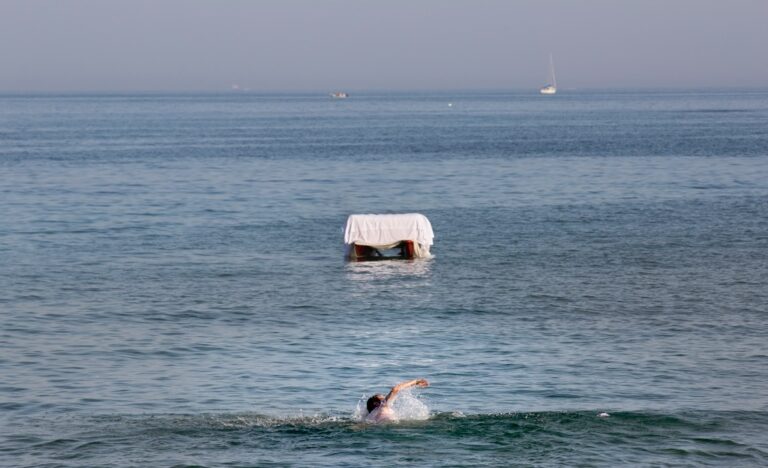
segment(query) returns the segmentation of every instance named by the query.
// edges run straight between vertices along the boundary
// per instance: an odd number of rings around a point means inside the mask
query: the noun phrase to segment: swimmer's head
[[[376,394],[368,399],[366,405],[369,413],[377,408],[382,405],[385,400],[385,396],[380,394]]]

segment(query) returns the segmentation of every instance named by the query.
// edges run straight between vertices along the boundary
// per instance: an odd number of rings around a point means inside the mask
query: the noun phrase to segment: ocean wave
[[[317,414],[279,417],[256,413],[121,415],[108,415],[30,422],[26,426],[40,428],[40,434],[16,434],[5,439],[0,456],[24,456],[29,460],[63,466],[71,462],[100,465],[118,464],[128,458],[144,465],[183,465],[216,466],[225,460],[233,466],[252,466],[255,461],[265,462],[274,458],[282,463],[321,466],[347,460],[353,465],[366,464],[420,463],[437,464],[441,460],[463,465],[483,463],[495,465],[513,464],[558,465],[577,463],[595,465],[633,464],[699,464],[758,465],[768,463],[768,443],[763,439],[768,427],[768,413],[749,411],[710,412],[696,411],[675,413],[604,411],[595,410],[475,414],[452,412],[432,413],[428,419],[376,425],[363,423],[355,415]]]

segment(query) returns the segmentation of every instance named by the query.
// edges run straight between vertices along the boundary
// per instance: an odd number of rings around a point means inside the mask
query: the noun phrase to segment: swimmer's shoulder
[[[370,413],[365,418],[366,422],[376,423],[387,422],[396,422],[397,418],[394,412],[391,408],[382,405]]]

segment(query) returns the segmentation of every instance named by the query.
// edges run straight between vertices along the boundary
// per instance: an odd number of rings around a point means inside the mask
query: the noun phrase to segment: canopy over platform
[[[405,241],[413,242],[415,248],[414,257],[430,257],[429,250],[433,243],[434,234],[430,222],[424,215],[416,213],[408,214],[358,214],[350,215],[347,221],[344,232],[344,241],[348,248],[354,245],[371,247],[377,249],[389,249]]]

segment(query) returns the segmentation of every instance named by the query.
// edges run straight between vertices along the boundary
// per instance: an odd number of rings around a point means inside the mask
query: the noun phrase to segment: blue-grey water
[[[752,466],[768,464],[768,90],[674,92],[562,92],[552,98],[523,93],[359,94],[342,101],[311,94],[0,95],[0,464],[6,466],[299,466],[484,465],[562,466],[673,465]],[[341,227],[349,213],[421,212],[431,220],[436,236],[432,260],[411,262],[344,263]],[[360,399],[417,376],[429,379],[432,386],[402,398],[430,414],[376,427],[359,422]]]

